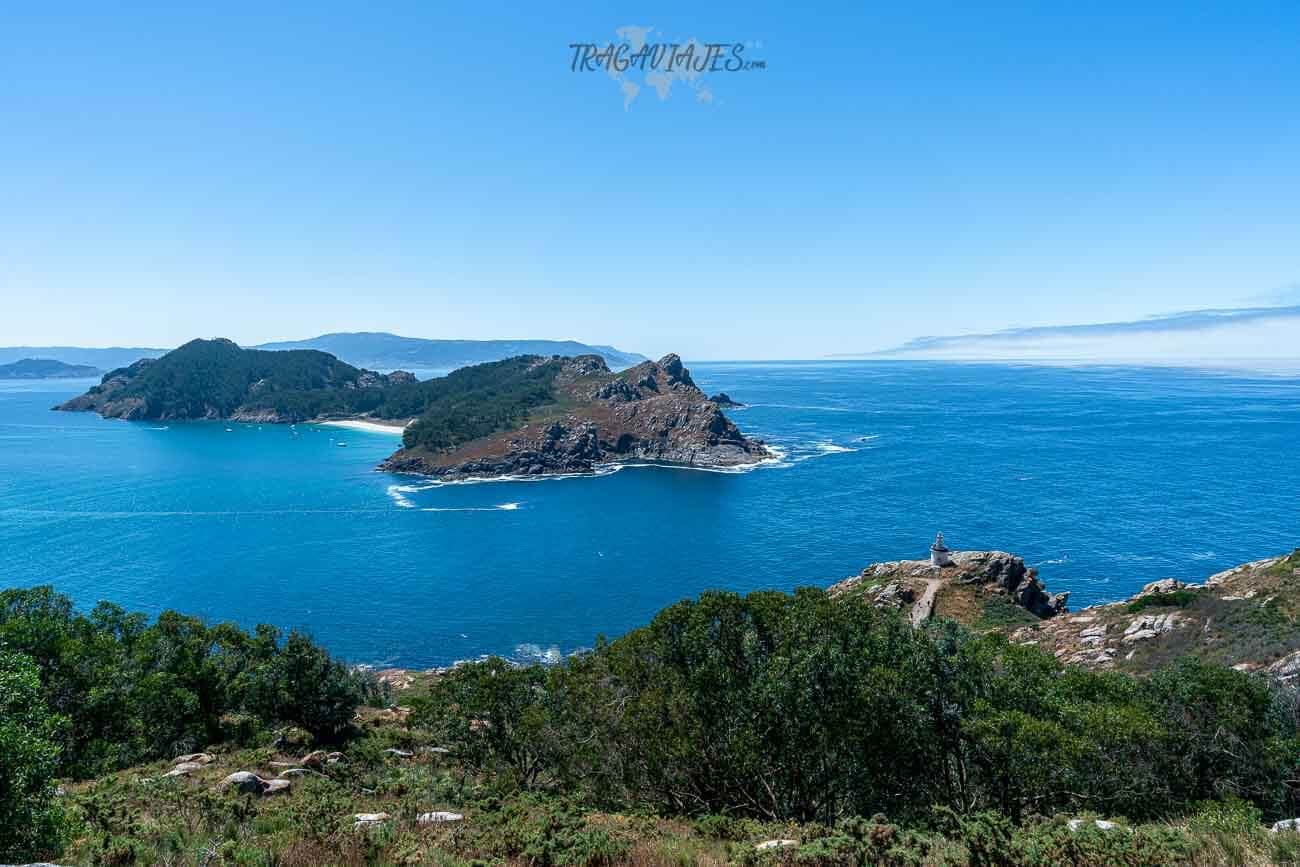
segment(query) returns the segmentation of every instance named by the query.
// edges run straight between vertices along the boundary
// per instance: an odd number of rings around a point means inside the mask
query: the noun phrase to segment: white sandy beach
[[[333,420],[318,423],[324,426],[340,427],[377,433],[396,435],[400,436],[403,432],[406,425],[398,423],[388,423],[376,421],[358,420]]]

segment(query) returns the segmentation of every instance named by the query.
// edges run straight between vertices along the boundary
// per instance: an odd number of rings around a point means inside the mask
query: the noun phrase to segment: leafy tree
[[[37,667],[29,657],[0,650],[0,858],[28,860],[48,855],[59,847],[64,826],[62,813],[55,801],[54,778],[58,769],[59,755],[58,739],[66,721],[50,713],[42,698]]]

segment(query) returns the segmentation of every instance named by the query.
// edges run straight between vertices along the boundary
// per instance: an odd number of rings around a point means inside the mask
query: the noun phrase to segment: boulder
[[[1105,831],[1121,829],[1123,827],[1115,823],[1104,820],[1093,820],[1092,825],[1100,830]],[[1077,831],[1084,827],[1088,824],[1087,820],[1075,818],[1067,821],[1067,827],[1072,831]]]
[[[292,784],[289,779],[274,779],[265,781],[262,793],[265,797],[277,794],[288,794]]]
[[[208,764],[214,761],[214,757],[206,753],[193,753],[180,756],[174,759],[173,763],[178,765],[183,764],[196,763],[202,765]]]
[[[1271,826],[1270,831],[1274,833],[1289,832],[1300,832],[1300,818],[1292,818],[1290,819],[1282,820],[1275,823]]]
[[[378,826],[387,821],[391,818],[390,814],[383,812],[377,813],[362,813],[354,814],[354,829],[358,830],[366,828]]]
[[[1269,674],[1285,682],[1300,677],[1300,650],[1281,658],[1268,666],[1267,670]]]
[[[220,785],[224,787],[233,787],[245,794],[261,794],[265,787],[265,781],[254,773],[243,771],[238,771],[227,776]]]
[[[417,816],[417,824],[433,824],[455,822],[463,821],[464,817],[461,813],[442,811],[433,811],[431,812],[422,813]]]
[[[322,766],[327,762],[329,754],[322,750],[316,750],[307,754],[300,760],[299,764],[306,767],[313,768],[318,768]]]
[[[395,748],[389,748],[384,750],[383,749],[383,754],[404,759],[413,757],[413,753],[408,751]]]
[[[312,775],[324,778],[326,775],[312,769],[297,767],[284,770],[279,773],[279,777],[283,779],[291,779],[309,775]]]
[[[1183,589],[1190,586],[1186,583],[1174,578],[1166,578],[1145,584],[1137,595],[1138,596],[1160,593],[1168,593]]]

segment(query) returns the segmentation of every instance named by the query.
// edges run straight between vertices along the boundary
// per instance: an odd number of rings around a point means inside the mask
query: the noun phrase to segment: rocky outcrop
[[[1148,583],[1130,598],[1085,609],[1011,631],[1012,641],[1044,647],[1065,663],[1143,673],[1183,657],[1194,657],[1286,682],[1295,682],[1300,676],[1300,551],[1291,555],[1247,563],[1219,573],[1198,584],[1170,577]]]
[[[590,473],[608,464],[643,462],[714,468],[732,467],[756,463],[770,456],[762,442],[745,436],[696,385],[678,356],[670,354],[656,362],[644,362],[614,377],[598,355],[564,359],[555,379],[556,404],[534,413],[519,429],[439,453],[404,448],[380,466],[387,471],[429,475],[451,480],[488,477],[534,477],[548,475]]]
[[[748,405],[734,400],[725,392],[719,392],[708,399],[720,407],[742,408]]]
[[[1036,570],[1026,567],[1022,558],[1000,551],[953,552],[950,565],[933,566],[929,560],[894,561],[872,564],[860,573],[830,587],[828,592],[835,596],[863,596],[877,606],[900,609],[912,606],[917,599],[932,598],[946,589],[960,591],[977,602],[971,620],[976,619],[983,608],[982,602],[986,597],[1001,596],[1038,618],[1051,618],[1067,610],[1068,593],[1051,594],[1047,591]],[[939,615],[945,613],[940,604]]]

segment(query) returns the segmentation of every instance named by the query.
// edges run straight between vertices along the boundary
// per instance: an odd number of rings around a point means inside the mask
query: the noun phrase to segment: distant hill
[[[329,333],[305,340],[268,343],[253,348],[271,350],[312,349],[327,352],[353,365],[377,370],[414,369],[447,372],[461,367],[527,355],[576,357],[582,355],[599,355],[614,370],[621,370],[648,360],[644,355],[622,351],[608,345],[590,345],[574,341],[536,340],[452,340],[413,338],[380,332]]]
[[[86,365],[74,365],[55,360],[42,358],[25,358],[13,363],[0,364],[0,379],[36,379],[59,378],[86,378],[100,375],[102,371],[95,367]]]
[[[94,348],[67,346],[18,346],[14,347],[0,347],[0,365],[28,359],[56,360],[67,364],[92,366],[103,371],[124,367],[142,358],[155,358],[167,353],[169,349],[126,347]]]
[[[446,373],[461,367],[525,355],[560,356],[600,355],[613,370],[621,370],[648,360],[640,354],[625,352],[606,345],[589,345],[574,341],[532,340],[447,340],[404,337],[387,333],[356,332],[327,334],[305,340],[273,342],[249,348],[267,350],[317,350],[326,352],[355,367],[381,371],[412,370]],[[91,365],[101,370],[124,368],[143,358],[159,358],[171,350],[160,348],[93,348],[66,346],[20,347],[0,347],[0,364],[31,358],[54,359],[68,364]]]

